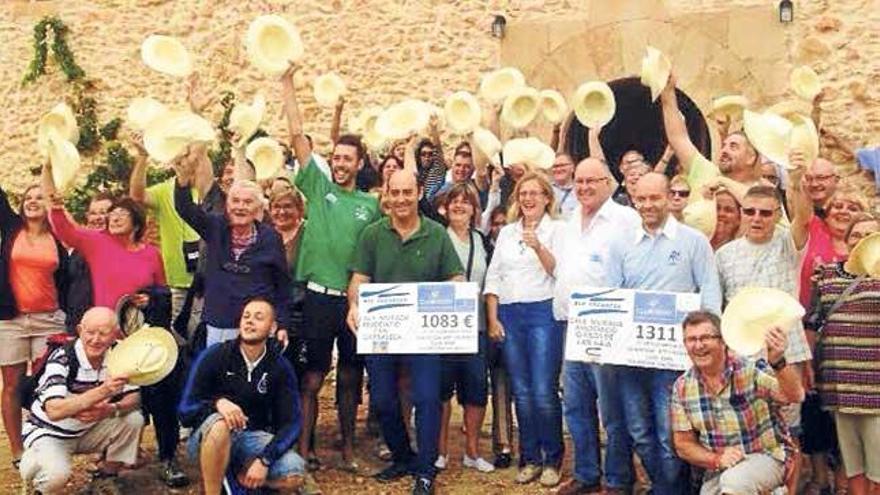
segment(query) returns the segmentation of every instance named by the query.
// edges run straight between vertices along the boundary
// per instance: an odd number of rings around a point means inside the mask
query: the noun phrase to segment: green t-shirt
[[[698,195],[690,197],[701,197],[700,193],[702,186],[710,180],[720,175],[720,171],[717,166],[701,154],[696,152],[689,165],[689,171],[687,177],[687,181],[690,187],[691,191],[695,191]]]
[[[184,242],[194,242],[200,239],[199,235],[177,214],[174,203],[175,178],[171,178],[146,189],[147,203],[152,205],[151,211],[157,221],[160,238],[160,251],[162,256],[165,274],[169,286],[176,288],[187,288],[192,284],[193,274],[186,270],[186,262],[184,258]],[[195,202],[197,194],[193,187],[192,192]]]
[[[346,191],[328,179],[320,170],[312,158],[307,166],[296,175],[295,184],[306,199],[306,216],[308,221],[304,228],[299,249],[295,278],[300,281],[311,281],[334,290],[346,290],[349,280],[348,269],[356,249],[359,236],[366,226],[380,218],[379,206],[375,197],[360,191]]]
[[[423,282],[438,282],[445,281],[456,275],[464,274],[464,269],[444,226],[420,215],[420,227],[406,241],[402,241],[399,235],[392,227],[390,218],[386,217],[364,229],[350,271],[369,276],[372,283]]]

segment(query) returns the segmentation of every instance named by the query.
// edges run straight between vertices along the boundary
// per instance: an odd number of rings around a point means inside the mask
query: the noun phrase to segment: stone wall
[[[490,0],[301,0],[297,1],[173,0],[109,0],[25,1],[7,0],[0,8],[0,105],[6,111],[0,122],[0,181],[6,189],[18,190],[33,180],[25,171],[37,163],[34,134],[37,117],[71,92],[50,59],[49,74],[24,89],[19,83],[32,56],[32,27],[44,14],[58,14],[71,29],[70,43],[80,65],[96,83],[101,122],[122,115],[131,97],[150,95],[170,105],[184,105],[184,83],[151,71],[140,62],[139,43],[151,33],[179,36],[195,56],[204,84],[216,94],[229,88],[247,102],[260,90],[270,102],[268,130],[282,137],[279,82],[264,77],[248,65],[241,41],[249,21],[261,13],[274,12],[287,16],[299,26],[308,53],[299,81],[308,132],[316,136],[319,147],[326,147],[330,113],[314,104],[309,83],[319,73],[333,69],[345,79],[351,91],[344,121],[368,104],[386,105],[409,94],[441,105],[446,93],[460,89],[475,90],[481,73],[505,63],[523,67],[536,85],[571,87],[587,76],[615,77],[636,70],[645,42],[656,43],[676,56],[682,86],[702,106],[714,95],[740,88],[763,105],[785,97],[789,68],[806,62],[815,68],[829,89],[823,108],[824,126],[855,145],[871,143],[880,120],[880,105],[874,104],[880,90],[880,8],[880,0],[814,0],[796,3],[795,23],[783,26],[776,21],[775,0]],[[490,35],[490,23],[499,12],[508,18],[508,35],[502,42]],[[827,151],[848,174],[855,170],[834,147]],[[211,119],[219,118],[219,104],[210,109]],[[522,48],[521,39],[534,39],[534,45]],[[561,61],[577,70],[557,70]],[[588,36],[594,43],[580,43]]]

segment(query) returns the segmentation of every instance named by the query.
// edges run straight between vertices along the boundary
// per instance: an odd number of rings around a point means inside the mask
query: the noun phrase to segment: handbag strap
[[[470,281],[473,267],[474,256],[475,250],[474,231],[471,229],[469,229],[469,252],[466,270],[466,281]]]

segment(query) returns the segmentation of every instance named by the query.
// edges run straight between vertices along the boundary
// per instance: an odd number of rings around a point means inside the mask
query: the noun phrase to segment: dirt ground
[[[344,494],[356,491],[360,494],[385,495],[410,493],[412,481],[408,478],[392,484],[380,484],[368,476],[387,465],[376,457],[378,441],[366,433],[366,407],[361,407],[357,427],[358,440],[357,453],[363,467],[364,475],[353,475],[333,468],[340,456],[336,446],[339,433],[333,397],[334,384],[328,381],[323,388],[317,441],[319,458],[324,466],[314,475],[325,494]],[[544,489],[537,482],[524,486],[515,483],[516,468],[497,470],[493,473],[485,474],[461,467],[464,437],[461,431],[461,408],[455,405],[450,436],[450,467],[437,477],[437,494],[464,495],[479,494],[549,494],[555,490]],[[167,489],[156,477],[157,464],[152,461],[140,469],[124,472],[118,483],[122,494],[201,494],[197,465],[185,459],[184,449],[181,444],[180,457],[184,468],[194,482],[189,487],[182,489]],[[0,428],[0,495],[20,493],[21,485],[19,475],[13,470],[5,431]],[[88,456],[77,456],[75,464],[78,468],[68,487],[71,494],[90,492],[85,471],[91,460]],[[481,452],[491,462],[490,410],[481,433]],[[156,452],[152,426],[145,433],[143,447],[149,460],[153,460]],[[570,476],[572,448],[570,438],[566,437],[566,451],[563,480]]]

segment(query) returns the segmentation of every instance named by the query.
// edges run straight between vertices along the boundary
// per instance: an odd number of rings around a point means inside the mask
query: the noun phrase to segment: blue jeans
[[[574,478],[588,485],[597,484],[601,481],[599,434],[599,415],[606,430],[606,453],[604,468],[607,488],[627,490],[634,484],[631,457],[631,445],[623,418],[622,404],[618,386],[614,374],[607,372],[609,367],[567,360],[564,365],[563,378],[563,397],[565,417],[574,445]],[[600,405],[597,412],[597,399]]]
[[[652,493],[659,495],[684,493],[687,485],[684,473],[684,464],[676,456],[672,442],[672,435],[669,414],[670,398],[673,384],[681,372],[677,371],[629,367],[617,367],[621,392],[625,398],[623,402],[624,406],[626,421],[633,444],[652,482]]]
[[[392,453],[395,464],[407,465],[417,476],[431,478],[435,476],[434,463],[438,455],[438,443],[442,405],[440,396],[442,363],[440,355],[368,355],[366,359],[371,399],[371,405],[375,406],[384,439]],[[408,367],[411,375],[412,399],[415,409],[416,432],[418,449],[418,455],[412,451],[406,427],[401,414],[398,391],[398,379],[396,367],[399,362]]]
[[[562,421],[561,403],[558,391],[564,336],[563,330],[552,317],[552,300],[542,302],[501,304],[498,309],[498,315],[506,334],[503,346],[504,360],[508,365],[519,430],[520,463],[559,468],[563,456]]]

